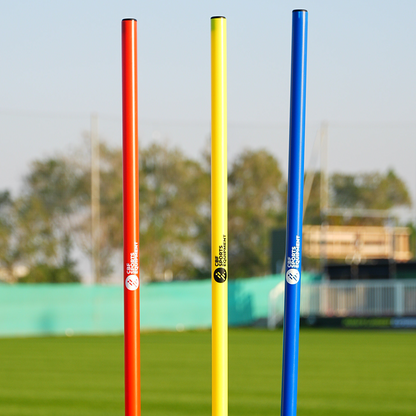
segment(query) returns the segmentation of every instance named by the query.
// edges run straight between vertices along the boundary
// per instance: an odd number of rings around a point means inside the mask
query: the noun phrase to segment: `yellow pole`
[[[227,201],[227,108],[226,85],[226,19],[222,17],[212,17],[211,22],[211,87],[212,91],[211,162],[211,209],[212,239],[211,243],[212,297],[212,416],[228,416],[228,410],[228,284],[227,280],[228,260]]]

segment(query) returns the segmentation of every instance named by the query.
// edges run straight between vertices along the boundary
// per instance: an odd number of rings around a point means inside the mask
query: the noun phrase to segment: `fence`
[[[331,281],[315,283],[302,284],[300,313],[301,317],[389,317],[416,316],[416,279],[408,279],[406,280],[340,281]],[[284,308],[284,290],[285,286],[283,280],[269,294],[268,328],[273,328],[282,323]]]
[[[23,336],[89,334],[121,334],[123,330],[123,289],[121,285],[113,286],[70,284],[22,284],[12,285],[0,284],[0,336]],[[211,281],[207,279],[198,281],[180,281],[143,284],[141,288],[141,329],[146,330],[185,330],[211,327]],[[281,275],[273,275],[258,278],[244,279],[230,279],[228,293],[229,326],[265,325],[267,320],[268,302],[268,295],[271,289],[285,278]],[[304,281],[319,279],[319,275],[307,273],[303,276]]]

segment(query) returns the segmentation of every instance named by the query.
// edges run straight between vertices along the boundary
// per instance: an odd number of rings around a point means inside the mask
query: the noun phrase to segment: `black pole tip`
[[[225,17],[223,16],[215,16],[211,17],[211,19],[225,19]]]
[[[137,21],[137,19],[135,18],[126,18],[122,19],[122,21]]]
[[[305,9],[297,9],[293,10],[293,13],[299,12],[303,12],[307,13],[307,10]]]

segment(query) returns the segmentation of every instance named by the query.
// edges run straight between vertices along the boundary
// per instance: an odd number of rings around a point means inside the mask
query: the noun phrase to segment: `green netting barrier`
[[[0,288],[0,336],[21,336],[91,334],[119,334],[123,332],[123,286],[86,286],[78,284],[28,284],[8,285],[2,284]],[[166,283],[152,283],[141,286],[141,330],[178,330],[211,328],[211,280],[198,281],[177,281]],[[284,279],[282,274],[258,278],[230,280],[228,288],[229,312],[229,326],[245,326],[261,324],[267,317],[269,291]],[[317,280],[321,277],[315,274],[303,273],[302,277],[303,281]]]

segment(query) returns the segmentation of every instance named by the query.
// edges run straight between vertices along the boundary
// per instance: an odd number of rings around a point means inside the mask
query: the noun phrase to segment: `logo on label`
[[[300,278],[300,274],[298,270],[294,269],[289,269],[286,273],[286,279],[287,283],[292,284],[292,285],[298,283],[298,282]]]
[[[135,275],[128,275],[125,281],[125,285],[127,289],[133,291],[139,288],[139,280],[137,276]]]
[[[222,268],[216,268],[214,272],[214,280],[219,283],[223,283],[226,281],[227,275],[226,269]]]
[[[290,270],[294,268],[299,269],[300,267],[300,262],[301,258],[300,253],[300,236],[296,236],[296,242],[295,246],[292,246],[290,253],[289,251],[290,256],[287,257],[287,266]]]

